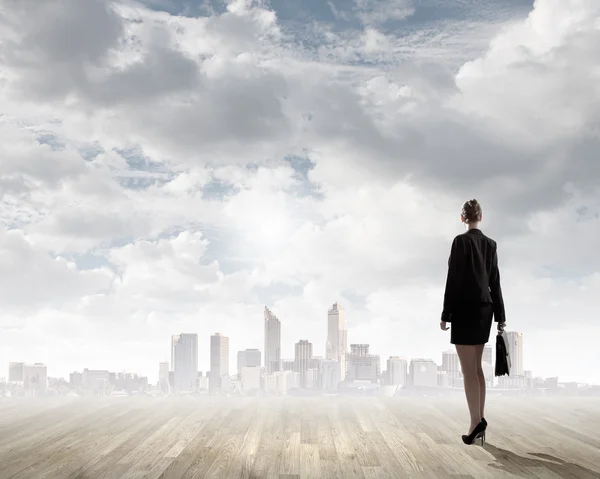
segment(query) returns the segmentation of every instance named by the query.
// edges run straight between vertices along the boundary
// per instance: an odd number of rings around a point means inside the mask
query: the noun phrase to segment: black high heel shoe
[[[485,431],[487,426],[482,420],[474,429],[469,435],[462,435],[462,439],[465,444],[470,445],[474,444],[477,439],[481,439],[482,446],[485,440]]]
[[[484,420],[486,419],[482,417],[481,421],[485,426],[487,429],[488,424],[486,420]]]

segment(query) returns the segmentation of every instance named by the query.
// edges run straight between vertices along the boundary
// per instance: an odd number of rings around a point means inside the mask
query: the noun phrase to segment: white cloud
[[[196,330],[201,336],[201,370],[208,367],[208,336],[217,331],[231,335],[232,365],[237,349],[262,346],[262,310],[267,302],[284,323],[283,356],[293,356],[293,342],[309,338],[323,354],[326,308],[337,299],[348,309],[349,342],[369,342],[380,355],[434,356],[447,348],[448,338],[437,330],[450,239],[462,230],[457,218],[461,202],[474,196],[483,202],[486,231],[499,242],[509,325],[526,333],[526,366],[543,375],[559,374],[575,379],[600,380],[584,356],[573,356],[569,365],[543,355],[548,343],[563,334],[592,351],[600,266],[594,253],[600,231],[597,151],[599,98],[597,75],[599,8],[594,1],[538,1],[529,17],[522,17],[496,35],[498,25],[517,14],[508,9],[495,19],[487,8],[469,17],[418,27],[410,24],[411,4],[403,2],[358,2],[358,12],[368,27],[357,32],[316,24],[314,34],[324,42],[313,50],[298,42],[265,5],[242,1],[230,2],[224,14],[197,18],[176,17],[129,2],[53,2],[48,8],[13,0],[0,6],[0,98],[5,116],[0,116],[0,218],[5,228],[0,237],[0,277],[8,286],[2,291],[0,360],[48,361],[52,376],[87,367],[136,370],[156,378],[155,364],[167,356],[171,333]],[[383,30],[384,20],[405,18],[406,32]],[[74,43],[60,44],[66,30]]]
[[[31,244],[21,231],[15,230],[0,232],[0,275],[3,279],[3,286],[0,293],[0,301],[7,312],[34,310],[38,308],[53,306],[59,308],[66,302],[89,294],[105,293],[110,290],[113,277],[110,271],[104,268],[80,271],[73,262],[61,257],[53,258],[42,249]],[[14,320],[6,318],[9,323]]]
[[[460,105],[468,111],[494,120],[494,126],[504,133],[506,141],[524,141],[537,145],[597,132],[598,115],[596,106],[600,100],[599,73],[597,67],[598,52],[596,46],[600,40],[600,29],[598,25],[600,6],[597,2],[575,1],[537,1],[533,10],[526,21],[515,24],[494,39],[486,55],[464,65],[457,75],[457,84],[461,91]]]
[[[378,24],[393,20],[402,20],[408,17],[414,13],[415,9],[411,0],[355,0],[356,9],[358,18],[365,24]]]

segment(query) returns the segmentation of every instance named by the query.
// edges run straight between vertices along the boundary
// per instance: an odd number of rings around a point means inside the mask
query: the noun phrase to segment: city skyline
[[[230,349],[229,344],[229,337],[220,333],[208,334],[209,347],[205,348],[206,354],[202,354],[202,347],[199,333],[180,333],[171,335],[169,368],[172,372],[175,355],[175,342],[181,338],[190,338],[198,345],[196,358],[186,356],[185,361],[197,362],[198,366],[194,373],[190,370],[191,375],[204,371],[209,375],[213,367],[213,361],[218,361],[213,356],[213,338],[223,337],[226,342],[223,360],[227,372],[233,374],[230,365],[235,365],[236,372],[240,353],[256,351],[261,359],[261,366],[265,366],[266,356],[263,350],[259,348],[247,346],[240,350]],[[332,307],[327,308],[326,333],[327,341],[321,350],[314,347],[315,341],[308,339],[303,340],[309,342],[313,356],[328,359],[328,349],[329,339],[332,329],[332,312],[341,312],[341,320],[336,317],[340,325],[340,331],[344,335],[339,337],[341,344],[348,341],[348,330],[344,329],[345,309],[336,301]],[[524,362],[523,339],[523,332],[507,330],[512,355],[511,376],[523,376],[526,371],[535,371]],[[456,357],[456,350],[448,344],[448,347],[431,356],[403,354],[397,350],[388,355],[376,353],[380,358],[380,367],[382,372],[385,368],[385,364],[391,358],[398,358],[406,361],[410,364],[411,359],[426,357],[440,365],[444,365],[444,354],[451,353]],[[276,316],[268,306],[264,306],[263,314],[264,332],[267,333],[269,320],[275,322],[275,337],[281,338],[282,331],[285,331],[284,323]],[[287,353],[278,352],[281,363],[295,359],[297,342],[303,339],[298,339],[287,345],[280,339],[278,349]],[[153,364],[138,371],[126,366],[115,371],[130,371],[160,382],[160,374],[156,374],[156,369]],[[490,339],[485,348],[483,361],[494,366],[489,361],[495,354],[495,322]],[[30,361],[12,358],[9,362],[9,369],[11,364],[19,364],[32,366],[38,364],[47,366],[47,363]],[[592,380],[584,378],[572,379],[572,376],[566,375],[560,379],[582,383],[597,384]],[[77,369],[72,368],[65,374],[53,374],[52,377],[66,377],[75,370],[82,370],[87,366],[83,365]],[[100,367],[88,368],[93,369],[105,370],[101,363],[95,362]],[[265,348],[267,344],[266,333],[262,342]],[[347,347],[346,354],[351,353],[350,343]],[[544,377],[553,377],[557,375],[551,373]],[[373,343],[367,343],[371,349]],[[158,364],[163,364],[159,359]],[[486,372],[486,377],[491,375]]]
[[[380,356],[371,352],[369,344],[351,344],[347,357],[347,374],[343,376],[338,362],[313,354],[313,345],[307,340],[300,340],[295,345],[294,360],[281,360],[277,368],[270,373],[261,363],[260,350],[251,348],[238,352],[237,374],[228,375],[228,337],[218,332],[210,336],[211,369],[204,374],[197,367],[197,333],[181,333],[171,337],[173,367],[161,360],[158,365],[158,381],[153,385],[146,377],[131,373],[89,369],[71,372],[68,380],[48,376],[47,365],[40,363],[29,364],[21,362],[9,362],[8,382],[0,377],[4,392],[13,390],[17,395],[30,394],[80,396],[126,396],[130,394],[175,395],[201,392],[231,395],[287,394],[298,388],[319,393],[353,394],[358,388],[367,391],[376,391],[383,387],[383,395],[432,394],[447,394],[452,390],[463,390],[463,377],[457,352],[453,350],[442,351],[441,362],[430,358],[412,358],[408,360],[399,356],[390,356],[385,363],[388,367],[383,370]],[[521,391],[526,394],[538,394],[535,390],[547,389],[554,395],[560,388],[572,395],[578,391],[593,394],[598,385],[561,380],[557,377],[546,378],[535,376],[533,371],[522,370],[524,351],[523,334],[507,330],[509,348],[515,357],[510,376],[495,377],[493,364],[494,352],[490,344],[485,345],[483,367],[489,391]]]
[[[260,375],[269,375],[282,371],[292,371],[298,373],[299,386],[305,388],[310,380],[307,375],[312,366],[311,360],[318,359],[322,363],[331,362],[330,338],[326,343],[324,356],[314,352],[312,341],[301,339],[295,343],[293,359],[280,358],[278,364],[269,369],[266,360],[261,362],[262,352],[257,348],[248,348],[235,352],[229,350],[229,337],[218,332],[210,335],[210,366],[205,375],[209,382],[211,391],[222,387],[222,378],[235,374],[241,379],[242,369],[248,367],[261,369]],[[333,379],[333,383],[367,379],[384,384],[393,378],[402,377],[406,380],[405,373],[398,373],[399,365],[405,364],[410,378],[414,376],[413,366],[420,361],[436,365],[436,372],[443,371],[447,374],[449,386],[462,374],[457,353],[453,348],[441,351],[439,363],[434,357],[426,358],[393,355],[386,358],[370,351],[370,344],[351,343],[345,354],[337,357],[343,359],[346,368],[338,367],[338,379]],[[179,391],[191,391],[198,387],[198,377],[202,375],[199,360],[198,333],[180,333],[171,336],[171,363],[159,361],[158,384],[164,377],[170,383],[169,375],[172,374],[172,387]],[[524,368],[524,342],[523,333],[516,331],[507,331],[508,343],[512,361],[509,378],[494,378],[495,344],[491,341],[484,346],[483,365],[488,386],[492,387],[496,384],[514,385],[527,378],[532,379],[535,372]],[[264,312],[264,343],[266,348],[270,343],[278,351],[281,347],[282,321],[265,305]],[[344,336],[339,338],[341,344],[347,340],[347,331],[343,329],[344,323],[343,308],[336,302],[328,309],[327,324],[327,338],[331,337],[333,328],[345,332]],[[26,377],[25,368],[48,367],[42,363],[9,362],[9,377],[19,375]],[[236,358],[236,373],[230,372],[230,360],[234,353]],[[277,333],[273,337],[273,324]],[[341,364],[335,358],[332,363]],[[336,316],[332,322],[332,313]],[[576,381],[583,384],[587,381]]]
[[[328,337],[323,315],[335,300],[344,306],[348,341],[366,341],[379,356],[436,357],[448,347],[449,336],[438,329],[452,238],[464,231],[458,215],[465,200],[476,198],[483,207],[482,231],[497,242],[508,329],[522,332],[527,342],[526,367],[538,373],[600,383],[597,306],[600,283],[600,257],[596,252],[600,228],[597,114],[600,107],[595,55],[600,1],[469,0],[282,2],[200,1],[56,0],[52,2],[4,2],[0,17],[0,280],[0,365],[19,359],[45,363],[62,376],[74,368],[129,370],[155,377],[157,355],[170,357],[166,338],[177,332],[195,332],[203,338],[219,330],[230,337],[230,351],[264,347],[261,320],[266,303],[286,325],[281,334],[281,357],[292,358],[296,341],[308,338],[321,356]],[[209,341],[200,340],[200,370],[210,369]],[[554,345],[577,344],[567,356],[555,354]]]

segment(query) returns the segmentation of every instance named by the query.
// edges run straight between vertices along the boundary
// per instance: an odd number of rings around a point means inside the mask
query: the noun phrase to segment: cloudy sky
[[[462,201],[475,197],[484,205],[484,232],[497,240],[509,328],[525,334],[525,367],[540,376],[599,383],[600,208],[600,2],[593,0],[275,0],[148,0],[144,1],[6,0],[0,4],[0,362],[5,369],[10,361],[47,362],[49,376],[62,376],[85,367],[137,372],[156,380],[159,362],[169,356],[170,335],[179,332],[199,333],[201,370],[208,369],[210,333],[230,335],[232,370],[237,349],[263,347],[263,308],[267,304],[282,321],[283,357],[292,357],[294,341],[312,340],[316,354],[324,354],[328,307],[337,300],[347,309],[348,343],[369,343],[380,356],[431,357],[439,362],[450,337],[438,329],[450,242],[462,229],[459,218]]]

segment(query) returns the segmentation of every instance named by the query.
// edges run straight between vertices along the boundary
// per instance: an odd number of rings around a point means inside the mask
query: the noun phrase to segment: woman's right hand
[[[505,328],[506,324],[506,322],[499,322],[497,328],[499,332],[503,332]]]

